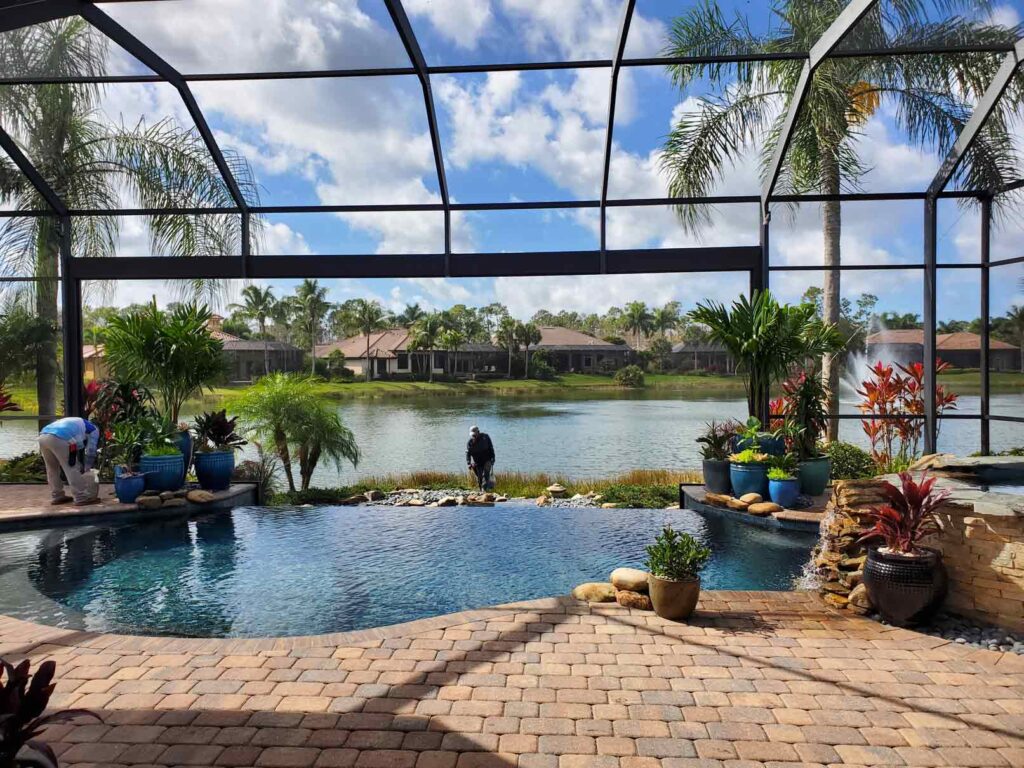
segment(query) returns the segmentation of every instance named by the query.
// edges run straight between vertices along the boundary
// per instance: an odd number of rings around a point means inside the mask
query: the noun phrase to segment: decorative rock
[[[566,495],[567,491],[565,487],[557,483],[550,485],[546,490],[549,495],[554,498],[562,498]]]
[[[385,494],[381,491],[376,489],[372,489],[374,490],[367,491],[365,495],[367,501],[377,501],[385,499]]]
[[[466,496],[460,495],[456,497],[456,505],[465,505],[467,502]]]
[[[732,497],[726,494],[720,494],[708,492],[705,495],[706,502],[716,506],[727,506]]]
[[[365,494],[356,494],[345,499],[340,503],[343,505],[354,505],[364,503],[368,500]]]
[[[616,503],[607,502],[600,505],[602,509],[616,509],[620,508],[620,504]]]
[[[590,602],[614,602],[616,598],[616,593],[612,584],[605,582],[589,582],[578,585],[572,590],[571,595],[574,599]]]
[[[596,503],[601,502],[604,497],[600,494],[593,494],[592,496],[592,500]]]
[[[867,556],[865,555],[858,556],[860,557],[845,558],[840,561],[838,566],[840,570],[853,571],[862,570],[866,562]]]
[[[624,607],[648,611],[654,610],[649,595],[627,590],[615,590],[615,601],[620,605]]]
[[[750,504],[747,510],[748,513],[756,516],[766,516],[776,512],[780,512],[783,508],[779,505],[771,502],[760,502]]]
[[[860,583],[849,592],[848,599],[850,605],[869,611],[874,607],[868,595],[867,590],[864,584]]]
[[[186,499],[190,502],[198,504],[202,504],[209,503],[215,500],[215,496],[211,491],[196,489],[187,492]]]
[[[406,506],[417,507],[422,507],[426,505],[426,503],[423,499],[419,498],[414,498],[406,501],[405,504]]]
[[[749,505],[750,504],[760,503],[764,500],[761,495],[756,493],[747,493],[738,498],[740,501],[745,502]]]
[[[161,507],[163,503],[159,496],[140,496],[137,500],[139,507],[143,509],[157,509]]]
[[[186,498],[189,491],[187,488],[183,488],[172,492],[175,498]]]
[[[671,504],[666,506],[665,509],[668,510],[679,510],[681,506],[677,503],[675,504]]]
[[[494,501],[497,502],[504,502],[509,501],[507,497],[503,495],[499,495],[495,497]]]
[[[849,602],[848,598],[834,593],[826,593],[823,598],[826,603],[834,607],[841,608],[845,608]]]
[[[645,593],[648,591],[648,578],[649,574],[645,571],[633,568],[621,567],[612,571],[610,575],[610,580],[613,586],[618,590]]]
[[[164,508],[187,507],[188,503],[186,499],[174,497],[167,500],[162,501],[162,507]]]
[[[541,495],[536,499],[536,503],[538,507],[544,507],[550,505],[550,498],[545,495]]]
[[[439,507],[444,507],[455,506],[459,504],[459,502],[457,498],[449,496],[437,500],[436,505]]]
[[[175,498],[175,493],[172,491],[164,491],[159,494],[159,498],[163,501],[167,501],[167,500]]]
[[[727,502],[727,506],[731,509],[741,511],[745,511],[750,507],[750,502],[744,501],[741,499],[731,498],[731,496]]]

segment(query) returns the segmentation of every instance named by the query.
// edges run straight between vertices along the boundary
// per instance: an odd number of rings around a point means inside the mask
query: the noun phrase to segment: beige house
[[[924,333],[921,329],[885,330],[868,336],[866,340],[868,358],[905,364],[923,361]],[[947,334],[936,334],[936,355],[942,360],[957,368],[979,368],[981,363],[981,336],[968,332],[958,332]],[[998,339],[989,338],[989,369],[996,371],[1016,371],[1019,364],[1019,348]]]
[[[616,370],[626,365],[632,351],[627,344],[614,344],[580,331],[562,327],[540,326],[541,342],[531,349],[544,349],[547,353],[557,371],[564,372],[603,372]]]
[[[360,335],[318,346],[316,350],[317,359],[325,359],[338,351],[344,358],[346,367],[358,375],[364,375],[369,361],[372,377],[428,375],[431,361],[431,353],[427,350],[411,350],[412,334],[408,329],[396,328],[369,334],[369,355],[367,356],[367,335]],[[491,343],[466,343],[452,356],[456,375],[467,376],[497,372],[503,351]],[[433,350],[433,373],[438,376],[450,371],[449,353],[443,350]]]

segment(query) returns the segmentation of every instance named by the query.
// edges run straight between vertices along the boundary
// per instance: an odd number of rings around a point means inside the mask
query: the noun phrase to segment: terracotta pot
[[[928,618],[941,606],[947,590],[947,578],[940,553],[928,548],[918,555],[908,556],[885,552],[873,547],[869,551],[864,569],[863,582],[872,603],[885,620],[894,625],[899,626],[918,622]]]
[[[649,579],[649,593],[655,612],[659,617],[671,620],[679,620],[688,618],[694,611],[700,595],[700,582],[699,578],[689,581],[678,581],[663,579],[650,574]]]

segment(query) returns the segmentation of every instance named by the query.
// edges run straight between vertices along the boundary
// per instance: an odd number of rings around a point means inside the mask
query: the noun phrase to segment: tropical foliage
[[[723,422],[712,421],[706,424],[704,432],[695,440],[701,447],[702,459],[711,460],[723,461],[729,458],[730,448],[732,441],[740,427],[738,423],[732,420]]]
[[[269,337],[267,333],[267,324],[274,314],[276,302],[271,288],[251,284],[243,288],[242,293],[243,303],[230,305],[242,319],[254,321],[258,324],[260,336],[264,343],[264,374],[270,373],[269,347]]]
[[[226,409],[213,412],[206,412],[196,417],[192,428],[196,438],[196,449],[202,451],[232,451],[241,449],[246,443],[245,439],[235,431],[238,417],[227,418]]]
[[[936,512],[943,502],[951,493],[950,489],[934,490],[936,478],[923,473],[916,482],[910,472],[899,472],[900,488],[888,482],[883,483],[882,492],[888,503],[870,510],[867,515],[875,525],[860,538],[861,542],[881,539],[883,544],[889,551],[907,554],[914,554],[920,551],[920,542],[927,537],[941,533],[941,527]]]
[[[796,452],[800,460],[805,460],[819,456],[818,442],[824,434],[829,420],[825,405],[828,395],[820,374],[813,368],[801,370],[782,383],[783,397],[771,401],[770,408],[772,416],[782,416],[782,419],[772,421],[773,426],[791,426],[792,444],[788,447]]]
[[[273,372],[262,378],[231,404],[233,411],[239,414],[247,429],[266,445],[272,446],[281,462],[291,492],[296,490],[293,467],[297,462],[302,490],[309,488],[313,473],[321,459],[326,459],[339,469],[345,460],[356,466],[359,460],[359,451],[353,434],[341,421],[336,410],[317,395],[314,378]]]
[[[177,305],[166,312],[158,310],[155,302],[112,320],[108,332],[106,348],[107,360],[115,376],[122,380],[138,382],[149,387],[156,393],[161,412],[172,422],[177,422],[180,409],[184,401],[210,386],[223,374],[222,343],[213,338],[207,327],[211,314],[208,308],[191,303]]]
[[[620,386],[631,388],[642,388],[645,384],[645,378],[643,370],[638,365],[627,365],[615,372],[613,377],[613,381]]]
[[[653,544],[646,547],[647,558],[645,568],[654,576],[662,579],[676,581],[691,581],[697,579],[701,570],[705,567],[712,554],[710,549],[702,545],[689,534],[677,531],[670,527],[665,527]]]

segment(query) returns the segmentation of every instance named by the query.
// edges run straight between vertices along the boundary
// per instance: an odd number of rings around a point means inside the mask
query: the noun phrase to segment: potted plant
[[[795,463],[795,458],[792,454],[788,454],[784,457],[789,461],[775,461],[767,473],[769,496],[771,501],[785,508],[792,508],[795,504],[800,493],[800,482],[797,471],[793,467]]]
[[[35,739],[46,726],[63,722],[80,717],[89,717],[100,720],[97,715],[87,710],[66,710],[43,715],[56,685],[52,683],[56,667],[54,661],[44,661],[33,676],[29,674],[30,660],[24,660],[16,667],[0,658],[0,670],[6,678],[0,685],[0,768],[58,768],[58,759],[50,746]]]
[[[885,482],[881,488],[888,503],[867,513],[875,525],[861,537],[860,542],[880,541],[880,546],[869,546],[863,580],[869,599],[886,621],[898,626],[921,620],[938,608],[945,596],[947,581],[940,551],[920,545],[923,539],[941,532],[936,511],[950,494],[948,489],[935,491],[935,478],[922,473],[920,482],[916,482],[908,471],[899,474],[901,487]]]
[[[756,493],[765,498],[768,494],[768,480],[767,476],[770,457],[766,454],[758,452],[751,448],[730,455],[730,479],[734,496],[739,497],[749,493]]]
[[[139,469],[146,476],[145,483],[146,489],[153,491],[172,491],[182,486],[184,474],[184,457],[174,440],[175,428],[156,418],[143,419],[144,438],[142,454],[139,460]]]
[[[731,442],[735,434],[736,428],[735,422],[729,422],[721,423],[713,421],[706,425],[706,429],[696,442],[701,445],[702,463],[704,485],[707,490],[714,493],[727,494],[731,492],[730,469],[729,458]]]
[[[805,370],[783,383],[784,396],[783,400],[787,421],[796,424],[798,429],[792,442],[798,457],[799,474],[802,493],[811,496],[818,496],[824,493],[830,477],[830,457],[819,449],[819,440],[826,430],[828,417],[825,405],[828,398],[828,391],[819,372]]]
[[[203,489],[214,491],[225,490],[230,484],[235,465],[235,451],[241,448],[247,442],[235,432],[237,417],[227,419],[226,410],[216,412],[208,412],[196,417],[194,424],[197,451],[194,456],[194,465],[197,479]]]
[[[733,451],[737,452],[749,449],[754,449],[761,453],[775,456],[784,454],[786,447],[785,438],[780,430],[768,431],[763,430],[761,421],[756,417],[750,416],[746,423],[737,430],[733,442]]]
[[[678,532],[666,526],[653,544],[646,547],[647,559],[645,566],[649,572],[649,592],[653,607],[658,616],[670,620],[687,619],[693,612],[698,602],[700,591],[699,574],[711,556],[711,550],[701,544],[688,534]]]

